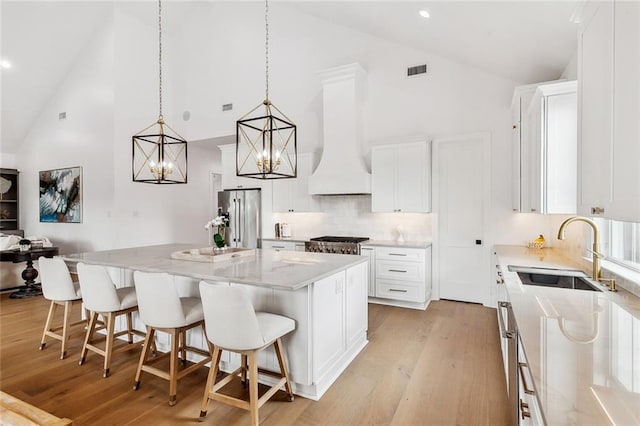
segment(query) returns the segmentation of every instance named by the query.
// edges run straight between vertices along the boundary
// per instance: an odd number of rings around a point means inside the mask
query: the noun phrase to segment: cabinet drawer
[[[392,260],[408,262],[424,262],[425,258],[425,250],[423,249],[395,248],[391,247],[376,247],[376,258],[380,260]]]
[[[296,246],[295,242],[286,241],[268,240],[263,239],[262,244],[262,248],[265,249],[285,250],[289,250],[293,251],[296,250]]]
[[[415,286],[399,284],[395,282],[386,282],[378,279],[376,287],[376,297],[383,298],[416,302],[425,302],[424,290],[424,286]]]
[[[424,282],[424,263],[410,262],[404,262],[377,259],[376,264],[376,278],[398,280],[416,282]]]

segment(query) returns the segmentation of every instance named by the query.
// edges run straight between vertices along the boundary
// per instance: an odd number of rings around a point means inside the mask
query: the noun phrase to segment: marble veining
[[[604,424],[635,425],[640,424],[640,298],[623,290],[612,294],[603,287],[601,292],[523,285],[516,273],[508,271],[508,265],[580,269],[580,265],[566,258],[556,249],[533,250],[522,247],[496,246],[496,251],[510,302],[513,308],[518,329],[538,400],[548,425],[600,425]]]
[[[288,290],[296,290],[307,286],[313,282],[360,263],[367,262],[367,258],[358,256],[289,251],[281,251],[256,249],[253,255],[220,262],[195,262],[170,258],[172,253],[178,251],[186,251],[199,248],[197,244],[167,244],[161,245],[62,255],[63,259],[69,263],[81,262],[151,272],[164,272],[174,275],[190,277],[210,281],[232,282]]]

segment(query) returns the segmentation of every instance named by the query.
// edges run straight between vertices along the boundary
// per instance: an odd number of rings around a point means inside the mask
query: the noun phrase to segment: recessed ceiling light
[[[8,69],[12,67],[12,64],[7,60],[1,60],[0,63],[0,67],[4,69]]]
[[[429,18],[430,16],[430,14],[428,10],[424,9],[419,11],[419,15],[423,17],[424,18]]]

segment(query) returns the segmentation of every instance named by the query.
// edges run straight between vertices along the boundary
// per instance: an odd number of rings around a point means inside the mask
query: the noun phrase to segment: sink
[[[508,267],[509,271],[517,273],[523,285],[531,285],[547,287],[576,289],[578,290],[603,291],[590,281],[585,273],[578,270],[529,267],[510,265]]]

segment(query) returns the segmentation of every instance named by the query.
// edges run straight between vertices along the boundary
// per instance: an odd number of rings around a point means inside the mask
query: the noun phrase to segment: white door
[[[487,218],[490,193],[489,188],[490,169],[489,154],[489,134],[472,134],[434,140],[434,210],[435,214],[434,233],[435,238],[434,263],[434,297],[439,298],[487,304],[491,304],[488,270],[490,245],[487,239]]]

